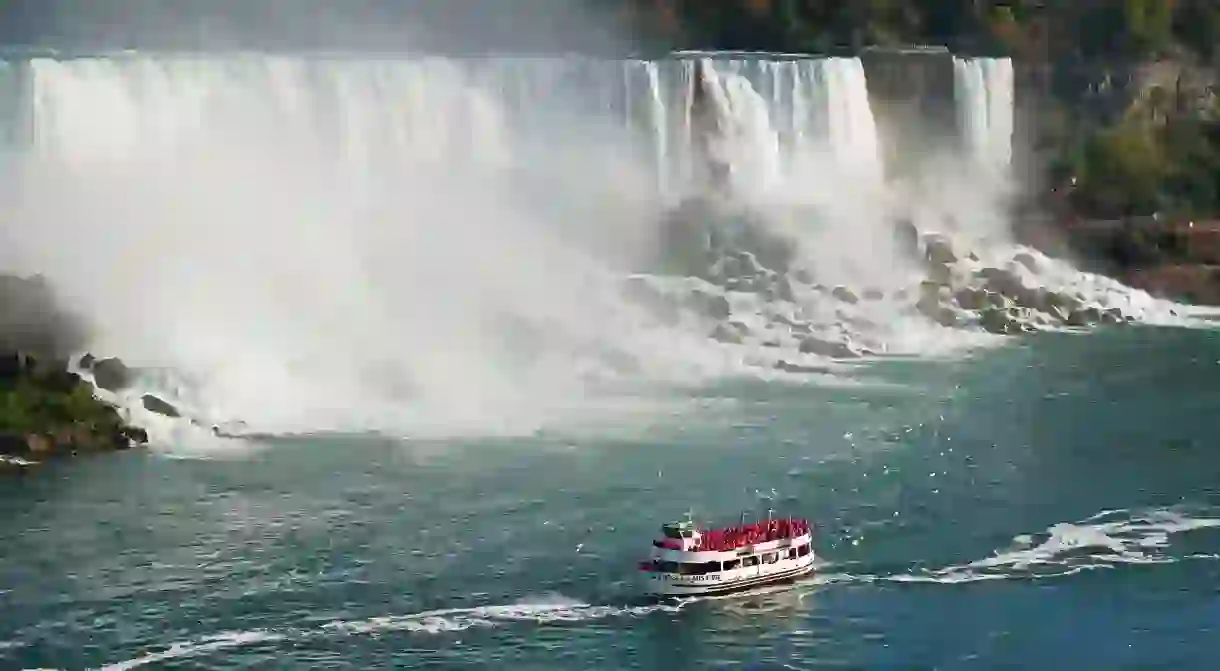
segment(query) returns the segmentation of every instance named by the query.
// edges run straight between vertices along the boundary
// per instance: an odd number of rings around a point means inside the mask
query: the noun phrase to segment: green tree
[[[1126,0],[1124,7],[1125,30],[1129,48],[1137,55],[1162,52],[1171,41],[1172,33],[1174,4],[1168,0]]]
[[[1085,143],[1077,170],[1078,182],[1075,197],[1085,209],[1101,216],[1145,215],[1157,211],[1159,187],[1166,173],[1161,148],[1150,128],[1128,120],[1119,125],[1096,134]]]

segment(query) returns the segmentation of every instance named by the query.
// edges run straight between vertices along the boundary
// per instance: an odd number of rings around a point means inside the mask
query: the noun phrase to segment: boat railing
[[[706,532],[702,536],[697,550],[706,551],[723,551],[785,539],[795,538],[810,532],[811,526],[806,520],[782,518]]]

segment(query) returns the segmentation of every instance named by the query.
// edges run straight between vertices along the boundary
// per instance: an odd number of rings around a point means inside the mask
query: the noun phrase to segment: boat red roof
[[[740,526],[735,526],[702,532],[700,542],[692,551],[729,551],[752,545],[799,537],[811,532],[812,526],[807,520],[794,518],[781,518]],[[680,541],[666,538],[657,542],[658,546],[670,549],[681,549]]]

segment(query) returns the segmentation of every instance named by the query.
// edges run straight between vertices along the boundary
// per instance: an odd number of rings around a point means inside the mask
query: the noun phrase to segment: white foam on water
[[[1168,564],[1188,559],[1219,559],[1220,555],[1204,554],[1177,556],[1168,553],[1172,536],[1198,530],[1220,528],[1220,518],[1200,517],[1169,509],[1158,509],[1146,511],[1113,510],[1104,511],[1079,522],[1055,524],[1042,533],[1016,536],[1011,547],[997,552],[993,556],[967,563],[919,573],[883,577],[884,581],[954,584],[993,580],[1016,580],[1067,576],[1089,570],[1110,569],[1125,565]]]
[[[641,617],[655,613],[680,611],[689,601],[638,606],[597,606],[558,596],[520,603],[466,608],[440,609],[400,615],[391,615],[351,621],[333,621],[313,629],[278,632],[265,631],[227,632],[184,642],[170,644],[164,650],[100,667],[99,671],[124,671],[171,660],[203,655],[231,648],[281,641],[298,641],[321,636],[373,635],[390,632],[404,632],[412,634],[436,635],[463,631],[474,628],[490,628],[522,623],[542,625],[554,623],[585,622],[617,617]]]
[[[170,644],[164,651],[149,654],[129,660],[106,665],[99,668],[99,671],[125,671],[168,661],[213,653],[221,650],[283,640],[283,636],[263,631],[250,631],[246,632],[228,632],[200,638],[194,641]]]
[[[470,608],[436,610],[406,615],[371,618],[366,620],[333,622],[322,626],[325,631],[347,634],[365,634],[387,631],[402,631],[433,634],[463,630],[476,627],[492,627],[515,623],[527,623],[546,624],[558,622],[580,622],[617,617],[639,617],[658,612],[678,612],[685,602],[626,607],[593,605],[565,599],[559,599],[540,603],[528,603]]]

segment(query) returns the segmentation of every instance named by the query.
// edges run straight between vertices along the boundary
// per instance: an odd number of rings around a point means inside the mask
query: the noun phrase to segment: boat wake
[[[1220,529],[1220,517],[1195,517],[1186,512],[1163,509],[1142,512],[1123,510],[1104,511],[1079,522],[1057,524],[1042,532],[1014,537],[1012,546],[984,559],[914,574],[887,576],[884,580],[895,582],[958,584],[992,580],[1033,579],[1064,577],[1087,571],[1135,565],[1168,564],[1190,560],[1218,560],[1220,556],[1217,552],[1169,554],[1171,536],[1206,529]]]
[[[450,634],[467,630],[522,625],[570,624],[617,618],[643,618],[659,615],[673,615],[698,604],[742,602],[794,594],[798,601],[835,585],[903,583],[957,585],[996,580],[1043,580],[1067,577],[1085,571],[1201,560],[1220,560],[1220,552],[1171,553],[1173,537],[1200,530],[1220,529],[1220,516],[1206,516],[1204,511],[1155,509],[1142,511],[1108,510],[1077,522],[1055,524],[1043,532],[1017,536],[1010,547],[999,550],[991,557],[917,573],[875,574],[837,570],[845,567],[829,563],[820,564],[815,575],[784,586],[771,586],[724,596],[691,597],[655,602],[593,604],[561,596],[527,599],[513,604],[431,610],[414,613],[329,622],[313,628],[292,628],[221,633],[173,644],[126,661],[103,666],[101,671],[125,671],[174,659],[211,654],[228,648],[298,642],[312,638],[374,635],[391,632],[425,636]]]
[[[402,632],[410,634],[432,635],[459,632],[471,629],[526,624],[544,625],[548,624],[586,622],[611,618],[642,617],[657,613],[676,613],[692,601],[631,606],[595,605],[559,597],[534,601],[525,601],[515,604],[466,608],[443,609],[349,621],[334,621],[313,629],[290,629],[271,631],[226,632],[172,644],[160,651],[152,652],[133,659],[103,666],[99,671],[124,671],[171,660],[205,655],[227,649],[291,641],[296,642],[317,637],[337,637]]]

